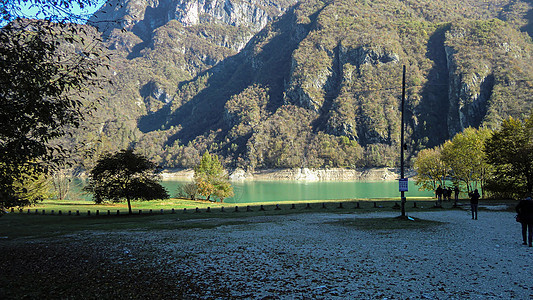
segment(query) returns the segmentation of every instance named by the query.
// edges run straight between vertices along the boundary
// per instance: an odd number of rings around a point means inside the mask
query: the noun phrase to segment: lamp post
[[[402,218],[406,216],[405,211],[405,202],[406,204],[405,192],[408,188],[407,181],[404,177],[404,152],[405,148],[404,137],[404,113],[405,91],[406,71],[406,67],[404,64],[403,67],[402,92],[401,107],[401,152],[400,154],[401,176],[399,184],[399,188],[401,195],[401,216]]]

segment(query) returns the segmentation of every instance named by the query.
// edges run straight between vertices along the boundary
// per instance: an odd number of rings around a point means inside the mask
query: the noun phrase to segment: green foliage
[[[50,182],[45,173],[43,173],[39,167],[35,167],[31,164],[26,164],[18,166],[11,164],[0,163],[0,210],[15,207],[21,208],[25,206],[33,205],[46,199],[49,199],[52,195]]]
[[[217,197],[222,203],[224,198],[233,196],[233,188],[229,182],[227,177],[227,173],[218,159],[217,155],[210,155],[207,150],[202,157],[200,162],[194,169],[194,178],[199,194],[203,196],[208,200],[213,196]]]
[[[416,171],[415,180],[416,185],[418,185],[420,190],[426,190],[435,191],[438,185],[445,186],[445,181],[448,175],[448,168],[441,158],[442,147],[434,147],[436,148],[420,150],[414,161],[414,170]]]
[[[491,166],[485,161],[484,146],[485,141],[490,137],[492,131],[488,129],[481,129],[467,128],[463,133],[459,133],[451,140],[446,142],[441,146],[420,151],[415,159],[414,166],[417,173],[415,180],[420,189],[429,190],[435,190],[437,184],[445,187],[446,180],[450,180],[466,189],[466,192],[471,192],[479,185],[482,190],[491,171]]]
[[[89,107],[84,107],[79,97],[90,87],[98,91],[99,83],[95,79],[96,69],[103,61],[101,57],[102,52],[94,38],[95,32],[84,27],[72,24],[63,25],[44,21],[18,20],[4,26],[0,32],[0,163],[3,169],[0,173],[0,188],[3,192],[0,205],[7,207],[16,206],[28,201],[19,197],[25,193],[19,193],[14,186],[18,182],[30,183],[30,178],[36,178],[63,164],[70,152],[54,140],[65,135],[72,128],[78,127],[90,111]]]
[[[114,84],[103,91],[90,95],[87,101],[101,97],[105,99],[97,112],[63,144],[69,149],[84,144],[73,160],[83,163],[81,168],[91,168],[99,154],[132,146],[162,167],[192,167],[198,164],[204,151],[215,152],[226,166],[247,168],[340,167],[397,166],[400,130],[399,107],[402,64],[407,66],[406,138],[409,146],[408,158],[419,150],[438,145],[469,126],[496,128],[509,116],[524,118],[533,106],[531,99],[533,66],[530,62],[533,52],[531,38],[519,30],[528,24],[529,3],[523,0],[511,2],[504,0],[488,1],[428,0],[384,1],[353,0],[325,1],[301,1],[248,40],[258,28],[257,22],[235,26],[212,20],[208,15],[201,16],[200,24],[184,26],[177,19],[161,25],[144,37],[141,26],[154,20],[140,20],[136,29],[105,31],[106,44],[113,55],[111,70],[98,70],[99,74],[108,76]],[[271,16],[292,5],[292,1],[276,0],[274,5],[257,5]],[[84,152],[92,153],[93,158],[86,158]],[[147,4],[135,2],[135,7]]]
[[[442,159],[449,168],[449,175],[454,181],[462,183],[466,188],[468,193],[477,188],[477,184],[479,184],[483,195],[483,190],[488,174],[490,174],[491,168],[485,161],[484,146],[485,141],[491,136],[491,130],[485,129],[480,129],[468,128],[462,133],[458,134],[450,141],[446,142],[443,146],[441,153]]]
[[[134,199],[145,200],[164,199],[169,197],[165,189],[159,184],[156,172],[155,164],[143,156],[135,153],[131,150],[123,150],[114,154],[109,153],[101,157],[94,168],[90,171],[88,184],[84,189],[93,194],[95,203],[101,203],[107,201],[116,202],[120,202],[126,199],[128,203],[129,212],[132,213],[130,201]]]
[[[533,191],[533,114],[529,118],[522,121],[511,118],[504,121],[500,129],[494,132],[492,136],[485,142],[485,149],[487,160],[490,164],[494,166],[493,176],[489,181],[487,187],[491,191],[497,195],[507,197],[522,197],[526,195],[531,195]]]

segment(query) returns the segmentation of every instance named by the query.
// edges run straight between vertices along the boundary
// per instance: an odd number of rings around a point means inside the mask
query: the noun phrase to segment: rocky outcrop
[[[297,105],[304,108],[313,110],[318,113],[322,110],[327,111],[332,107],[327,107],[329,101],[337,96],[345,79],[345,65],[349,64],[357,69],[364,65],[375,65],[391,63],[397,63],[400,59],[398,54],[381,47],[375,47],[363,46],[352,49],[344,47],[339,43],[333,50],[321,49],[330,64],[314,72],[310,72],[306,73],[306,78],[291,76],[287,85],[287,91],[285,94],[285,103],[289,103]],[[297,69],[302,67],[301,62],[293,58],[291,64],[291,74],[295,74]]]
[[[490,98],[494,84],[494,76],[489,65],[483,65],[476,69],[481,70],[474,73],[461,73],[458,69],[456,61],[454,57],[455,53],[454,49],[447,46],[445,48],[449,73],[449,91],[448,95],[449,103],[449,109],[447,119],[449,137],[451,137],[469,127],[479,127],[487,111],[487,103]]]
[[[166,24],[172,20],[176,20],[186,27],[206,23],[220,23],[237,27],[242,26],[248,28],[253,32],[258,32],[273,18],[282,14],[290,6],[297,2],[295,1],[243,0],[110,0],[90,18],[89,24],[93,24],[102,32],[109,34],[115,28],[122,29],[133,32],[145,41],[155,29]]]

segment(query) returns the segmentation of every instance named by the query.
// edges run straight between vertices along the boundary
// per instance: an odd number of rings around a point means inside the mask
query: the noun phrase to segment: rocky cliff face
[[[98,11],[94,15],[89,22],[95,25],[100,31],[109,34],[116,28],[131,31],[144,40],[149,39],[154,30],[174,20],[186,27],[206,23],[218,23],[238,27],[245,27],[253,33],[260,30],[275,17],[281,15],[289,6],[294,4],[296,0],[271,1],[263,0],[110,0]]]
[[[448,97],[449,101],[449,112],[447,117],[448,131],[449,136],[453,136],[458,133],[469,127],[478,127],[481,125],[483,116],[487,113],[487,107],[494,85],[494,77],[488,65],[481,65],[479,72],[471,74],[464,74],[459,72],[456,60],[454,58],[455,51],[451,47],[446,47],[445,50],[447,55],[449,75],[450,80]]]
[[[468,24],[460,23],[453,26],[446,34],[446,40],[445,50],[449,75],[447,128],[451,137],[468,127],[491,126],[496,126],[500,120],[494,114],[496,107],[502,105],[502,101],[510,103],[515,102],[514,97],[520,98],[522,93],[529,89],[520,84],[521,80],[515,81],[518,77],[531,78],[531,64],[525,62],[531,58],[531,43],[515,34],[510,33],[511,28],[503,22],[498,20],[492,20],[482,24],[478,23]],[[530,109],[531,101],[525,101],[524,105]],[[502,99],[501,91],[505,89],[507,94]],[[528,114],[524,110],[522,114]]]
[[[139,120],[111,127],[105,134],[141,149],[160,164],[169,167],[191,167],[205,150],[219,154],[232,168],[301,168],[394,166],[398,160],[402,66],[407,66],[405,125],[408,152],[413,155],[420,149],[437,145],[469,126],[496,126],[507,116],[524,117],[533,106],[531,80],[533,73],[531,37],[519,31],[530,21],[526,19],[532,8],[529,1],[493,1],[489,6],[473,0],[461,1],[429,2],[394,0],[380,1],[212,0],[110,0],[91,20],[100,30],[113,55],[112,66],[114,85],[103,97],[107,99],[105,112],[125,113],[133,100],[137,111],[129,119]]]

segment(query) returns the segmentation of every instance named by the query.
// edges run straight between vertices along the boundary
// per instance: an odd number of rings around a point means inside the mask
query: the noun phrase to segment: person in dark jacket
[[[522,232],[523,244],[525,245],[529,244],[529,247],[532,247],[533,233],[533,201],[531,197],[528,197],[523,200],[522,199],[516,207],[516,211],[519,219],[522,226]],[[526,239],[527,236],[527,241]]]
[[[469,193],[470,199],[471,209],[472,215],[472,219],[478,220],[477,219],[478,209],[478,205],[480,197],[480,195],[477,189],[475,189],[473,193]]]
[[[436,192],[437,201],[436,206],[440,206],[442,201],[442,198],[443,190],[441,186],[442,185],[439,185],[436,190],[435,192]]]
[[[454,203],[454,207],[458,206],[457,205],[457,204],[459,197],[460,190],[459,190],[458,186],[455,186],[454,189],[454,197],[455,195],[454,200],[455,200]]]

